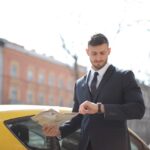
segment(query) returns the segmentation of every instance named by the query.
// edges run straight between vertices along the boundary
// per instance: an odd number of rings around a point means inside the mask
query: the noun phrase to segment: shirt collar
[[[103,76],[110,65],[109,63],[106,63],[105,66],[104,66],[100,69],[95,72],[98,72],[101,77],[103,77]],[[95,71],[92,67],[91,69],[90,72],[91,70],[91,75],[94,76]]]

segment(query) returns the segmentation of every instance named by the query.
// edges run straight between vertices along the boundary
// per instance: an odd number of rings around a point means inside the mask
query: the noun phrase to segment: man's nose
[[[102,59],[102,54],[101,56],[100,54],[96,56],[96,60],[98,61]]]

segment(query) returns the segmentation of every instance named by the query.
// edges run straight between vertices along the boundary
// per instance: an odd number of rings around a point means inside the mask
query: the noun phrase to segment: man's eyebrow
[[[107,51],[109,49],[106,48],[101,51],[102,52]]]

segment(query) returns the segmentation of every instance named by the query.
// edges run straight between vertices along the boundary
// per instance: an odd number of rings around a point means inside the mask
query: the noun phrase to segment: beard
[[[93,70],[94,69],[95,70],[99,70],[104,67],[107,62],[107,60],[105,61],[98,62],[94,61],[96,62],[91,62]]]

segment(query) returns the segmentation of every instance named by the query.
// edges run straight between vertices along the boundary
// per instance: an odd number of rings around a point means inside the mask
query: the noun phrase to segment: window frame
[[[57,146],[57,149],[55,150],[60,150],[60,144],[57,138],[55,137],[48,137],[48,138],[45,136],[44,135],[42,132],[39,132],[39,135],[38,133],[34,132],[33,131],[30,127],[31,126],[26,126],[29,122],[30,123],[31,123],[32,126],[32,123],[36,125],[37,127],[41,128],[39,131],[43,131],[42,130],[42,127],[32,120],[31,117],[35,115],[31,115],[29,116],[21,117],[8,120],[4,121],[4,123],[7,128],[12,134],[13,136],[14,134],[14,138],[16,138],[20,143],[21,144],[27,149],[34,150],[48,150],[53,149],[54,146]],[[34,146],[32,145],[28,145],[27,143],[23,142],[21,138],[16,135],[16,134],[11,127],[15,126],[16,125],[23,125],[25,126],[28,128],[29,132],[37,133],[36,134],[37,135],[43,138],[44,142],[48,143],[47,144],[47,147],[46,148],[40,147],[42,148],[38,147],[35,147],[35,144]],[[26,124],[22,124],[25,122],[26,122]],[[38,143],[37,141],[36,143]]]

